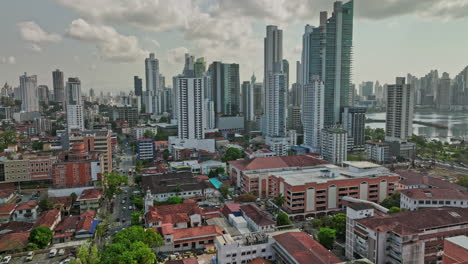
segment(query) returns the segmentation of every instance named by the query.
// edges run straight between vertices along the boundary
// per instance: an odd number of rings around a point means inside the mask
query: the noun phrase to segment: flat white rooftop
[[[468,249],[468,237],[463,235],[459,236],[458,236],[447,238],[445,239],[447,240],[462,247],[466,249]]]
[[[373,163],[365,161],[347,161],[342,163],[345,164],[349,166],[358,168],[362,169],[375,168],[381,167],[382,166],[374,163]]]

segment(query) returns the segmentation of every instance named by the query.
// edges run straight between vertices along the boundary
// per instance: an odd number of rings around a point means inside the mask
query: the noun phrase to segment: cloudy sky
[[[333,0],[1,0],[0,8],[0,81],[18,85],[18,76],[24,72],[38,75],[39,83],[51,85],[51,72],[57,68],[62,69],[67,77],[78,76],[82,81],[85,92],[91,87],[108,91],[130,90],[133,85],[133,75],[144,75],[144,56],[153,51],[160,60],[160,68],[170,85],[172,76],[182,71],[184,53],[188,52],[198,57],[204,57],[210,62],[214,60],[239,63],[241,70],[241,80],[248,80],[253,72],[261,79],[263,66],[263,40],[266,24],[276,24],[284,30],[284,53],[291,66],[291,81],[295,80],[295,61],[300,58],[302,32],[305,24],[317,25],[319,12],[323,10],[331,11]],[[396,75],[405,75],[409,72],[419,76],[433,69],[449,72],[453,76],[468,64],[468,0],[355,0],[354,45],[354,55],[353,76],[356,83],[366,80],[378,80],[391,83]]]

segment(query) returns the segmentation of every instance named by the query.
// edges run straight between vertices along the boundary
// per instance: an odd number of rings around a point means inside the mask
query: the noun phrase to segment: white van
[[[57,253],[57,249],[51,249],[49,253],[49,258],[51,258],[55,257]]]

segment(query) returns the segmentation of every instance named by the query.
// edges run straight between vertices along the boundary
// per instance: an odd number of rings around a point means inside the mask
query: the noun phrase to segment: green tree
[[[217,170],[216,171],[217,175],[221,174],[225,174],[225,168],[223,167],[219,167],[215,169]]]
[[[217,172],[214,170],[210,170],[210,171],[208,175],[209,178],[212,178],[217,177]]]
[[[163,116],[159,119],[159,123],[168,123],[169,121],[167,117]]]
[[[278,226],[291,225],[291,221],[286,213],[278,213],[276,217],[276,225]]]
[[[317,229],[321,227],[322,227],[322,222],[319,218],[315,218],[313,219],[312,219],[311,223],[313,228]]]
[[[29,251],[33,251],[38,250],[40,249],[37,244],[33,243],[29,242],[31,243],[28,243],[26,249]]]
[[[168,149],[165,149],[163,152],[163,158],[164,160],[168,160],[170,156],[170,153]]]
[[[468,188],[468,176],[461,176],[461,178],[460,176],[456,182],[456,184],[460,185],[464,187]]]
[[[40,201],[39,201],[38,205],[41,210],[44,211],[53,209],[53,204],[49,197],[47,196],[46,196]]]
[[[44,143],[39,141],[36,141],[32,143],[32,149],[35,150],[42,150],[43,148]]]
[[[117,173],[105,173],[103,178],[106,184],[106,188],[104,193],[106,197],[110,200],[113,196],[115,194],[119,194],[123,191],[119,187],[123,184],[127,184],[128,182],[128,176],[126,175],[121,174]]]
[[[47,227],[43,226],[41,226],[33,229],[30,234],[29,238],[29,242],[32,243],[36,244],[39,248],[45,248],[52,241],[53,235],[52,231]]]
[[[239,159],[243,157],[243,155],[241,151],[237,148],[228,148],[222,158],[222,161],[225,162]]]
[[[384,199],[381,203],[382,206],[387,208],[388,209],[392,207],[400,207],[400,193],[394,193],[388,198]]]
[[[140,211],[136,211],[131,213],[131,224],[134,225],[140,225],[141,223],[141,219],[140,221],[142,213]]]
[[[99,254],[98,248],[94,245],[92,245],[88,242],[87,242],[83,244],[78,248],[77,258],[81,261],[82,264],[96,264],[100,263]]]
[[[17,143],[17,137],[16,132],[12,131],[8,131],[6,132],[2,132],[4,133],[0,134],[0,151],[2,151],[8,147],[8,145]]]
[[[183,202],[183,198],[176,196],[172,197],[171,197],[167,200],[167,204],[181,204]]]
[[[274,198],[274,201],[275,205],[279,207],[280,209],[286,201],[286,199],[281,192],[279,195],[278,193],[278,196]]]
[[[76,201],[78,197],[76,193],[74,192],[70,194],[71,200],[72,198],[72,203]]]
[[[144,133],[144,138],[154,138],[155,136],[155,134],[150,130],[146,130]]]
[[[324,247],[328,249],[332,249],[333,247],[333,245],[336,239],[336,230],[329,228],[320,228],[320,230],[317,235],[319,243],[323,245]]]
[[[392,206],[394,207],[391,207],[388,211],[389,214],[397,213],[401,211],[399,207],[398,207]]]
[[[228,198],[226,197],[228,196],[230,192],[229,190],[229,186],[225,184],[222,184],[219,189],[219,190],[221,194],[224,198]]]
[[[142,210],[144,206],[144,202],[143,198],[139,197],[135,197],[133,200],[133,202],[136,208],[141,210],[141,208]]]
[[[333,222],[333,227],[336,231],[336,236],[339,238],[344,239],[346,235],[346,215],[341,213],[333,216],[332,220]]]

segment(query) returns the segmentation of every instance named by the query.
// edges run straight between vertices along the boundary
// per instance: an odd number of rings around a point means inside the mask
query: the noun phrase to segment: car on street
[[[61,256],[65,255],[65,250],[64,249],[60,249],[58,252],[58,255]]]
[[[28,261],[32,261],[34,256],[34,252],[32,251],[30,251],[30,253],[29,251],[25,260]]]
[[[49,258],[51,258],[55,257],[57,253],[57,249],[51,249],[49,253]]]
[[[123,210],[127,210],[126,209],[125,205],[124,207],[122,207]]]
[[[70,263],[70,258],[68,258],[66,259],[61,261],[59,264],[65,264]]]
[[[10,261],[12,257],[8,255],[6,256],[4,256],[1,263],[4,264],[8,264]]]
[[[307,216],[306,221],[310,221],[314,219],[313,217],[308,217]]]
[[[130,211],[131,210],[134,208],[131,206],[128,207]]]

